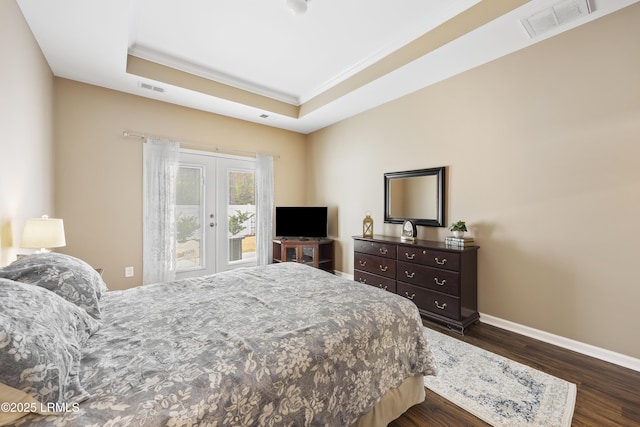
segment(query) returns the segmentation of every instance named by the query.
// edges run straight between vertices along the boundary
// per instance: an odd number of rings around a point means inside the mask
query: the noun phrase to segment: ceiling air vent
[[[155,86],[147,83],[141,82],[140,81],[139,86],[141,88],[153,91],[160,93],[164,93],[165,91],[165,89],[161,87]]]
[[[564,0],[546,9],[540,11],[520,20],[522,24],[531,38],[533,38],[578,18],[587,15],[591,13],[591,9],[589,4],[589,0]]]

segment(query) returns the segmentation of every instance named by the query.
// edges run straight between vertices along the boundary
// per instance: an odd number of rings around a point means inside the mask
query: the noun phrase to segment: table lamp
[[[39,248],[41,253],[50,252],[50,248],[64,247],[66,244],[63,221],[62,219],[50,218],[46,215],[43,215],[42,218],[30,218],[26,220],[22,236],[21,248]]]

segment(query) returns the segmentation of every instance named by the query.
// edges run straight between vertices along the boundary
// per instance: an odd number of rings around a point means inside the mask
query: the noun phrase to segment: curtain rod
[[[176,141],[186,146],[184,148],[200,149],[206,151],[212,151],[230,154],[242,154],[255,156],[259,153],[250,151],[218,146],[213,146],[186,141],[178,140],[172,138],[162,137],[151,135],[146,135],[126,130],[122,132],[123,137],[138,139],[144,142],[148,137]],[[264,154],[268,154],[278,159],[281,158],[279,154],[265,152]]]

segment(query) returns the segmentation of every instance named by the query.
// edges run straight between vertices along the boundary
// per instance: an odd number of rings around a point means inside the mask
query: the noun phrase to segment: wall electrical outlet
[[[125,277],[133,277],[134,275],[134,267],[132,266],[128,267],[125,267],[125,273],[124,271]]]

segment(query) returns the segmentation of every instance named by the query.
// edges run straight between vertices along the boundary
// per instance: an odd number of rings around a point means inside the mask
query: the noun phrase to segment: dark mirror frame
[[[417,225],[439,227],[445,227],[445,167],[432,168],[399,172],[384,173],[384,223],[391,223],[400,224],[409,219],[414,220]],[[425,176],[437,176],[437,218],[403,218],[390,216],[390,196],[389,192],[391,180],[400,178],[404,179],[414,177],[422,177]]]

